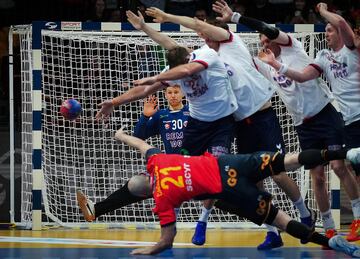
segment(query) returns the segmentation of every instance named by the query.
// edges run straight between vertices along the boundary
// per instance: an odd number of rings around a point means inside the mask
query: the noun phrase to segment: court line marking
[[[124,247],[147,246],[151,246],[157,243],[155,242],[136,241],[116,240],[90,239],[81,239],[59,238],[49,238],[27,237],[18,237],[0,236],[0,242],[28,243],[32,243],[55,244],[79,245],[111,246],[116,247],[120,246]],[[195,246],[191,243],[174,243],[173,246]]]

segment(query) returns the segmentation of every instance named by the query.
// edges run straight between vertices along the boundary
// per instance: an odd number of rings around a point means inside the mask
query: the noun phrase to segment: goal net
[[[53,222],[65,226],[76,226],[87,225],[76,203],[76,190],[83,190],[92,201],[99,202],[124,184],[131,176],[145,171],[144,160],[135,150],[114,141],[114,133],[121,125],[126,127],[126,132],[133,132],[134,127],[143,110],[142,100],[115,109],[108,124],[98,123],[94,120],[100,102],[118,96],[131,88],[134,80],[160,73],[166,64],[165,51],[142,32],[113,32],[59,31],[43,30],[41,34],[42,92],[42,160],[43,180],[42,197],[44,222]],[[32,157],[32,106],[32,70],[31,27],[17,31],[20,37],[22,82],[22,208],[21,223],[30,224],[32,219]],[[121,208],[98,218],[94,224],[108,227],[115,226],[157,226],[157,220],[151,210],[155,203],[150,199]],[[299,152],[298,140],[289,114],[277,95],[272,100],[281,124],[287,152]],[[201,210],[200,202],[191,201],[182,204],[178,218],[178,227],[187,226],[194,227]],[[288,173],[298,185],[310,208],[316,209],[314,198],[308,173],[302,169]],[[274,195],[274,203],[294,218],[298,219],[298,212],[294,208],[292,203],[270,178],[265,185],[269,192]],[[325,46],[323,33],[295,33],[294,36],[302,41],[311,58]],[[79,119],[72,122],[66,121],[59,113],[60,103],[69,98],[80,100],[83,110]],[[209,222],[209,226],[236,227],[243,226],[247,221],[215,209],[212,213]],[[194,49],[205,44],[196,34],[187,32],[167,33],[180,44]],[[242,38],[251,50],[252,54],[256,55],[258,48],[258,33],[241,33]],[[162,147],[162,142],[157,136],[148,140],[153,145]],[[166,106],[162,92],[157,92],[161,109]]]

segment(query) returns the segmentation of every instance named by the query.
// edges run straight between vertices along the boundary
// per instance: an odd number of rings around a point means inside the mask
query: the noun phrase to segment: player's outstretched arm
[[[175,228],[175,224],[169,224],[171,225],[163,226],[161,228],[161,234],[160,241],[153,246],[151,247],[143,248],[139,248],[132,251],[131,254],[135,255],[139,254],[148,255],[153,254],[157,254],[165,250],[166,249],[172,248],[173,243],[176,233]]]
[[[178,45],[175,40],[174,40],[170,37],[162,33],[155,30],[148,25],[144,22],[144,19],[140,11],[138,11],[138,16],[131,11],[129,9],[126,13],[128,21],[132,24],[135,29],[144,31],[150,38],[163,47],[168,50],[172,49],[178,46]]]
[[[314,67],[311,65],[309,65],[302,70],[303,71],[298,71],[294,69],[290,68],[285,64],[281,63],[277,60],[276,60],[274,55],[272,51],[270,49],[266,49],[259,52],[258,57],[260,60],[268,64],[273,67],[281,74],[283,74],[296,81],[301,83],[310,80],[314,79],[320,76],[320,72]]]
[[[229,32],[223,28],[217,27],[197,19],[192,18],[190,17],[174,15],[166,13],[161,10],[153,7],[146,10],[146,14],[154,18],[154,22],[158,22],[162,23],[165,22],[169,22],[179,24],[191,29],[199,33],[201,33],[205,36],[214,41],[223,41],[229,39]]]
[[[354,44],[357,49],[360,50],[360,28],[356,28],[358,29],[354,29]]]
[[[354,48],[354,33],[350,26],[349,25],[343,17],[335,13],[331,12],[329,12],[327,8],[327,4],[323,3],[319,3],[317,6],[317,9],[322,17],[325,19],[339,31],[341,35],[345,45],[350,48]]]
[[[265,35],[269,39],[281,44],[288,44],[289,40],[287,34],[281,31],[275,27],[268,24],[262,21],[252,18],[244,16],[237,12],[233,12],[226,2],[227,1],[221,0],[217,0],[213,5],[213,10],[222,16],[216,18],[219,20],[225,22],[231,21],[235,23],[240,23],[254,30],[256,30]]]
[[[159,90],[163,89],[167,86],[161,83],[154,83],[148,85],[144,84],[140,86],[137,86],[129,90],[123,94],[110,100],[107,100],[99,104],[98,106],[100,109],[97,113],[95,117],[97,121],[107,121],[109,118],[114,108],[115,107],[123,105],[146,97],[149,95],[154,93]]]
[[[195,62],[191,62],[191,63],[179,65],[167,71],[155,76],[142,79],[134,81],[134,85],[139,86],[143,85],[152,84],[174,80],[177,80],[182,78],[187,77],[204,70],[205,66],[202,64]],[[167,85],[163,86],[165,88],[166,86]]]
[[[139,150],[144,157],[146,153],[149,149],[155,148],[154,147],[148,144],[143,140],[133,136],[131,136],[125,133],[123,127],[116,131],[114,138],[119,141],[124,143]]]

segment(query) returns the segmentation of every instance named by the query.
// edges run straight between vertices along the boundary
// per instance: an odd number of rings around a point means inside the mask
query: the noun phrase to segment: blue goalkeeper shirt
[[[182,146],[184,134],[183,133],[184,129],[187,125],[188,118],[189,114],[189,108],[186,104],[182,109],[177,111],[171,111],[169,108],[165,109],[158,110],[153,116],[149,118],[142,115],[141,116],[135,127],[134,136],[140,138],[144,140],[155,135],[160,134],[162,140],[165,147],[165,152],[168,154],[180,154]]]

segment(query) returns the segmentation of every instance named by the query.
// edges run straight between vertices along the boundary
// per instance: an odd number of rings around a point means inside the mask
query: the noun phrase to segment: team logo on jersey
[[[168,117],[168,114],[164,114],[159,116],[160,118],[160,119]]]
[[[184,121],[183,124],[184,127],[187,127],[188,121]]]
[[[283,88],[287,88],[291,86],[293,81],[289,78],[284,75],[280,74],[279,74],[275,76],[274,75],[273,79],[279,86]]]
[[[337,61],[332,54],[328,53],[326,53],[325,56],[331,63],[330,64],[330,69],[334,76],[334,78],[344,78],[348,76],[349,75],[348,70],[348,66],[346,62],[340,63],[342,62]]]
[[[196,75],[192,75],[185,80],[184,81],[184,86],[187,88],[189,88],[193,91],[191,92],[186,92],[186,96],[189,98],[199,97],[206,93],[208,89],[208,87],[200,75],[194,74]]]
[[[166,123],[165,122],[164,127],[166,130],[170,129],[171,126],[170,123]]]

